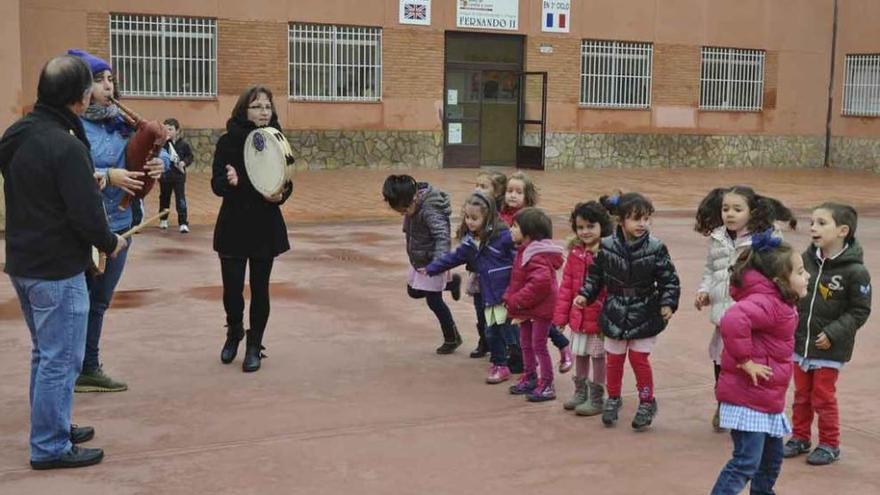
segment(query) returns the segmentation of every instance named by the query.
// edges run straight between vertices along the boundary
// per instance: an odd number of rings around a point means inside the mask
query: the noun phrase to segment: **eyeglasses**
[[[272,106],[270,105],[251,105],[246,108],[254,110],[259,110],[272,111]]]

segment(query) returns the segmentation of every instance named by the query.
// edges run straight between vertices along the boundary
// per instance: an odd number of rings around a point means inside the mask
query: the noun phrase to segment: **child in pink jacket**
[[[733,457],[721,471],[711,495],[737,494],[751,481],[751,493],[771,493],[781,470],[783,455],[783,437],[791,432],[791,426],[784,414],[785,396],[792,374],[792,352],[798,319],[795,302],[806,294],[809,275],[805,270],[801,256],[769,231],[753,234],[751,247],[739,256],[731,274],[731,296],[736,302],[724,315],[719,324],[724,346],[721,358],[721,372],[716,389],[716,397],[720,405],[720,427],[730,429],[734,445]]]
[[[518,246],[509,284],[503,298],[508,313],[507,317],[520,322],[520,336],[524,365],[524,371],[518,383],[509,388],[512,395],[525,395],[532,403],[556,399],[553,381],[553,367],[547,347],[548,334],[552,321],[558,287],[556,272],[563,264],[562,248],[552,242],[552,220],[538,208],[524,208],[516,215],[511,230],[512,239]]]

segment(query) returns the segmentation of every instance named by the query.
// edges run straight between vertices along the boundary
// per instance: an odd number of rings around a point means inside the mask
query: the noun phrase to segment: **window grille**
[[[850,116],[880,116],[880,54],[869,54],[867,55],[846,55],[845,70],[843,108],[843,114]]]
[[[294,99],[325,101],[377,101],[381,99],[382,71],[382,28],[305,24],[290,24],[289,29],[289,61],[290,95]]]
[[[762,111],[763,101],[765,51],[727,48],[702,47],[702,58],[700,108],[706,110],[733,111]]]
[[[120,93],[127,96],[154,97],[214,97],[217,93],[217,38],[216,19],[117,14],[110,14],[110,35],[111,65],[116,69]]]
[[[653,45],[649,43],[638,43],[611,41],[584,40],[582,44],[581,57],[581,88],[580,103],[585,106],[605,108],[649,108],[651,104],[651,88]]]

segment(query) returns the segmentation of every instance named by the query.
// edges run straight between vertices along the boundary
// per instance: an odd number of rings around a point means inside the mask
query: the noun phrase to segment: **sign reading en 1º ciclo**
[[[518,30],[518,0],[457,0],[457,27],[475,29]]]

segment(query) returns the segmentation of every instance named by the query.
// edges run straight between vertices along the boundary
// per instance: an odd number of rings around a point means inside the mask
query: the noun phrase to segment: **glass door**
[[[546,126],[546,104],[547,72],[525,72],[520,74],[519,111],[517,123],[517,166],[521,168],[544,170],[544,157]]]
[[[472,167],[479,166],[480,160],[482,101],[482,72],[478,70],[472,70],[448,69],[446,73],[445,81],[443,122],[444,128],[444,167]]]

